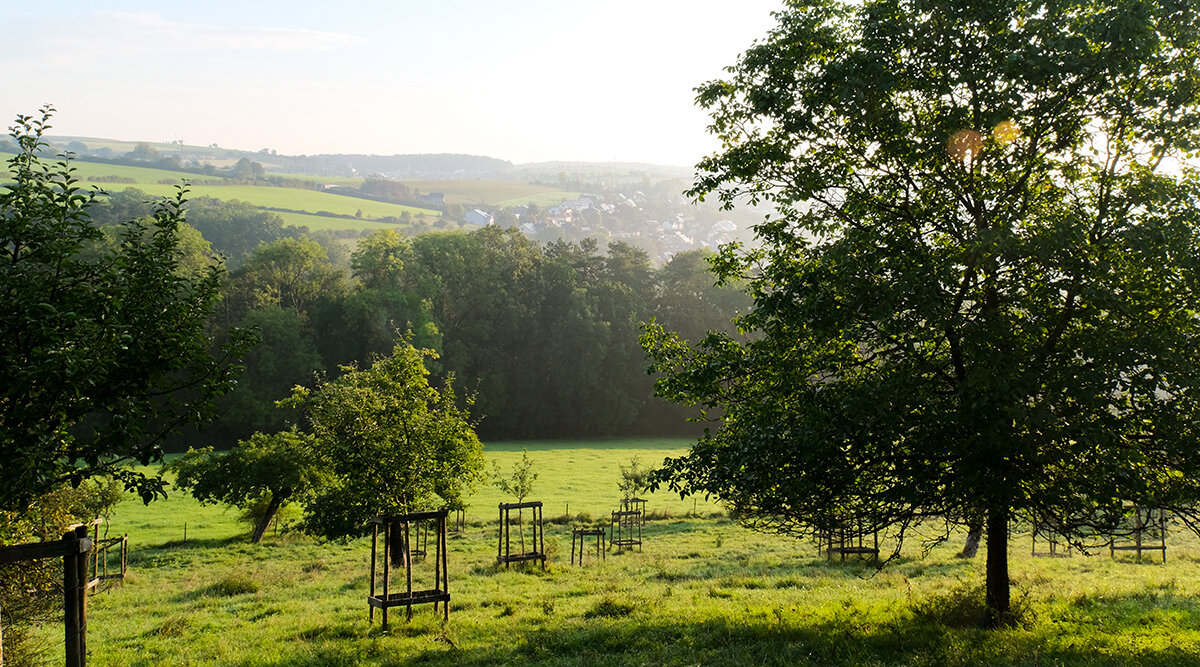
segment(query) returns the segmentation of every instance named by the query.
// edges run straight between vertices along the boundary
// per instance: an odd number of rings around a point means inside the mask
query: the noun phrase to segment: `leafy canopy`
[[[797,1],[777,14],[778,25],[718,80],[697,91],[723,148],[700,163],[693,196],[768,202],[776,211],[757,227],[760,249],[725,248],[713,263],[725,281],[748,277],[754,308],[738,322],[748,338],[714,334],[692,347],[657,326],[643,336],[661,396],[723,410],[723,419],[684,457],[667,462],[657,479],[681,491],[716,494],[755,527],[802,535],[835,527],[849,517],[892,533],[898,546],[916,521],[987,522],[989,534],[989,599],[994,619],[1007,609],[1006,528],[1014,515],[1047,521],[1074,538],[1115,527],[1127,502],[1174,508],[1191,516],[1200,492],[1200,450],[1197,440],[1200,332],[1197,319],[1199,194],[1196,171],[1179,160],[1193,154],[1200,138],[1200,39],[1195,4],[1144,0],[1062,2],[925,0]]]
[[[202,503],[225,504],[256,511],[253,542],[258,542],[275,514],[292,502],[303,502],[320,487],[325,477],[322,462],[315,452],[313,437],[293,429],[272,434],[256,433],[228,452],[216,453],[209,448],[191,450],[171,464],[176,474],[176,486],[189,491]]]
[[[368,369],[345,368],[346,374],[311,391],[299,386],[284,404],[305,410],[323,467],[331,478],[306,506],[304,530],[330,539],[361,535],[371,516],[411,512],[441,504],[457,505],[482,477],[482,447],[464,410],[456,405],[454,393],[449,383],[439,391],[428,384],[424,356],[433,354],[401,342],[390,356],[378,358]]]
[[[232,363],[246,346],[245,337],[237,333],[219,352],[205,329],[206,319],[217,300],[222,271],[218,264],[189,269],[181,267],[184,191],[155,205],[151,216],[121,222],[112,241],[90,218],[89,210],[98,194],[76,187],[68,157],[49,165],[40,156],[45,147],[42,137],[53,110],[46,106],[39,117],[19,116],[9,132],[20,148],[7,164],[11,182],[0,193],[0,324],[0,509],[23,509],[36,497],[64,482],[76,483],[99,474],[113,474],[148,501],[161,492],[162,481],[120,466],[132,460],[146,465],[161,458],[163,439],[182,425],[203,423],[213,418],[212,401],[231,387]]]

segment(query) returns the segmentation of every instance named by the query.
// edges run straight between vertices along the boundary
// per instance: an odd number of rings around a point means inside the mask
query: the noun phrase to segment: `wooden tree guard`
[[[1162,562],[1165,563],[1166,546],[1165,542],[1166,528],[1166,512],[1161,509],[1144,508],[1135,506],[1132,510],[1132,529],[1130,537],[1134,543],[1116,544],[1116,537],[1109,538],[1110,558],[1114,557],[1116,551],[1134,551],[1138,562],[1142,561],[1142,551],[1161,551]],[[1159,544],[1155,545],[1147,542],[1147,537],[1151,540],[1157,536]]]
[[[1071,551],[1069,544],[1065,553],[1058,550],[1060,543],[1062,543],[1061,536],[1055,528],[1047,523],[1035,522],[1032,527],[1031,540],[1031,557],[1070,557]],[[1041,535],[1047,544],[1047,551],[1041,552],[1038,551],[1038,539]]]
[[[641,551],[642,539],[642,527],[643,523],[640,510],[622,510],[620,511],[613,511],[610,522],[609,541],[610,546],[616,546],[620,550],[626,547],[638,546],[638,550]]]
[[[605,536],[605,530],[602,528],[589,528],[579,527],[572,530],[572,557],[571,564],[575,564],[576,543],[578,542],[579,548],[579,560],[578,564],[582,567],[585,550],[585,541],[587,537],[595,537],[595,543],[596,555],[604,559],[606,558],[606,552],[603,547]]]
[[[547,559],[544,546],[543,513],[543,503],[539,501],[499,504],[500,534],[499,532],[497,563],[503,563],[507,569],[511,563],[540,560],[543,569],[545,569]],[[523,543],[521,553],[513,554],[510,536],[510,511],[531,509],[532,543],[532,551],[525,551]]]
[[[448,621],[449,604],[446,531],[448,510],[442,509],[435,511],[411,513],[397,516],[377,516],[372,519],[373,529],[370,572],[369,618],[373,622],[375,608],[381,609],[383,632],[388,631],[388,611],[391,607],[406,606],[406,621],[412,618],[412,606],[416,604],[433,603],[435,613],[439,602],[445,603],[443,609],[443,620]],[[411,527],[414,522],[436,521],[435,584],[433,589],[413,590]],[[390,589],[391,559],[390,552],[393,531],[400,531],[401,549],[408,559],[405,565],[406,577],[406,587],[404,592],[393,593]],[[376,595],[377,549],[381,525],[384,532],[382,595]]]
[[[621,499],[621,511],[637,511],[641,513],[639,519],[642,525],[645,525],[646,509],[647,500],[635,497]]]
[[[415,538],[410,545],[409,554],[415,560],[423,560],[427,555],[429,530],[428,529],[428,522],[423,521],[415,523]]]
[[[845,562],[847,555],[870,556],[873,562],[879,564],[879,552],[878,531],[872,531],[872,546],[865,545],[865,532],[862,527],[862,522],[859,518],[852,528],[849,521],[841,521],[834,529],[823,532],[819,538],[820,546],[827,560],[831,560],[834,554],[840,554],[841,562]]]

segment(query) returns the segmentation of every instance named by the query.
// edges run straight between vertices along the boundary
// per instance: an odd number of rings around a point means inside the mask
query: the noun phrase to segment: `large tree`
[[[725,418],[684,457],[668,461],[658,478],[679,490],[717,494],[756,527],[806,536],[852,518],[891,532],[899,544],[917,521],[987,525],[987,622],[1004,623],[1009,608],[1008,533],[1015,518],[1049,522],[1075,539],[1114,529],[1129,502],[1176,509],[1189,519],[1200,492],[1200,443],[1197,438],[1200,325],[1197,318],[1200,193],[1195,173],[1182,161],[1200,140],[1200,36],[1195,3],[1154,0],[1096,1],[813,0],[788,2],[773,30],[739,59],[726,77],[697,91],[723,148],[701,162],[693,195],[768,202],[776,211],[757,227],[759,250],[725,249],[716,264],[724,277],[748,276],[754,309],[739,321],[749,340],[715,334],[693,347],[654,327],[644,338],[666,397],[723,409]]]
[[[212,401],[231,387],[230,364],[246,341],[239,338],[221,352],[207,333],[205,322],[218,297],[222,267],[214,264],[190,268],[181,264],[180,230],[183,225],[183,193],[155,205],[151,217],[128,220],[111,238],[89,218],[89,209],[96,195],[77,187],[68,161],[49,164],[40,157],[52,109],[46,108],[40,117],[18,116],[11,133],[20,149],[8,163],[10,182],[0,196],[0,393],[0,510],[23,510],[33,498],[65,482],[76,484],[99,473],[117,476],[148,500],[161,491],[161,482],[121,465],[132,460],[146,465],[161,458],[163,440],[179,426],[213,418]]]

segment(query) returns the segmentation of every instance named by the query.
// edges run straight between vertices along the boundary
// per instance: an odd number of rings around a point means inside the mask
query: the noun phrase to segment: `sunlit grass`
[[[324,216],[312,214],[284,212],[275,212],[283,221],[285,226],[305,227],[313,231],[369,230],[392,229],[398,229],[395,224],[371,220],[345,218]]]
[[[576,199],[581,195],[577,192],[568,192],[554,186],[509,181],[487,180],[405,180],[406,185],[423,193],[439,192],[444,193],[446,204],[461,204],[466,205],[485,204],[503,207],[524,205],[532,202],[540,206],[554,206],[564,200]]]
[[[225,664],[232,665],[469,664],[626,665],[754,664],[861,665],[1191,664],[1200,655],[1199,542],[1182,534],[1171,535],[1166,565],[1099,555],[1052,559],[1030,557],[1028,533],[1015,533],[1010,550],[1015,597],[1024,610],[1019,627],[990,633],[970,625],[983,581],[983,559],[956,559],[961,536],[923,557],[915,547],[879,573],[866,562],[827,563],[809,542],[745,531],[709,505],[700,504],[701,517],[684,517],[691,504],[653,494],[650,509],[669,509],[670,518],[647,523],[643,548],[570,567],[570,524],[547,524],[548,569],[496,568],[496,505],[502,497],[489,487],[472,496],[466,531],[449,536],[451,611],[448,626],[429,607],[418,607],[408,624],[401,609],[393,610],[389,635],[367,619],[369,537],[344,544],[319,542],[291,532],[269,533],[261,545],[250,545],[234,511],[200,506],[181,493],[146,507],[132,500],[120,507],[111,530],[131,534],[130,579],[91,600],[88,643],[93,665]],[[570,509],[600,515],[616,507],[618,464],[637,454],[647,464],[679,451],[686,442],[645,440],[581,443],[509,443],[487,446],[488,456],[507,472],[525,447],[540,470],[532,499],[545,501],[548,520]],[[415,567],[417,578],[433,576],[429,563]]]

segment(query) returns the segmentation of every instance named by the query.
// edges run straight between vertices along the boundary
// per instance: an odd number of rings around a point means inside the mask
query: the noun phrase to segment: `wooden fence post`
[[[79,558],[78,549],[70,549],[63,557],[64,591],[65,664],[69,667],[79,667],[83,664],[81,648],[79,641],[81,625],[79,615],[80,611],[79,598],[83,593],[80,583],[78,562]],[[74,531],[65,533],[62,539],[68,544],[77,541],[78,537]]]
[[[86,663],[86,637],[88,592],[87,588],[88,578],[89,555],[92,549],[81,549],[76,556],[75,563],[77,570],[77,578],[80,591],[78,602],[79,608],[79,635],[80,667]],[[75,528],[76,539],[80,541],[86,541],[88,537],[88,530],[86,525],[82,525]]]

